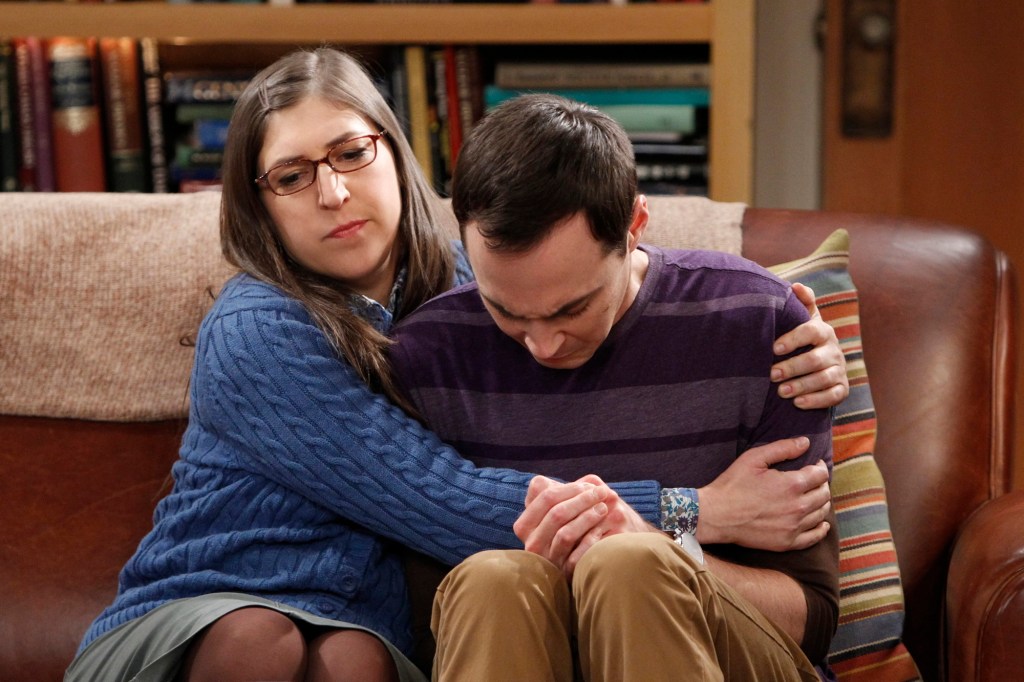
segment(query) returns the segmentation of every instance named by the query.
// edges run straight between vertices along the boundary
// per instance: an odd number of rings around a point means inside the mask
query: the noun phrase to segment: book
[[[450,183],[452,164],[452,155],[450,135],[447,87],[447,63],[443,48],[429,50],[430,68],[428,75],[428,111],[431,139],[431,155],[435,190],[443,196],[450,194]]]
[[[623,89],[611,88],[581,88],[579,89],[547,89],[543,91],[597,107],[631,105],[662,105],[706,107],[710,104],[710,88],[627,88]],[[494,85],[488,85],[484,92],[486,108],[490,109],[504,101],[525,93],[536,91],[504,88]]]
[[[175,122],[182,124],[188,124],[203,119],[219,119],[230,120],[234,107],[234,103],[197,103],[193,104],[180,104],[175,107],[174,112]]]
[[[0,191],[18,191],[18,139],[16,102],[16,84],[13,45],[9,39],[0,39]]]
[[[458,46],[455,50],[456,83],[461,135],[463,141],[471,132],[473,127],[483,114],[483,104],[481,78],[480,74],[481,70],[479,52],[475,46]]]
[[[168,72],[163,75],[165,88],[164,99],[167,104],[190,103],[223,103],[236,101],[251,79],[253,73],[229,71],[192,71],[187,72]]]
[[[19,134],[17,141],[18,186],[21,191],[37,191],[37,167],[33,102],[31,94],[32,82],[32,72],[30,64],[30,55],[27,40],[15,37],[12,41],[12,49],[14,64],[15,90],[15,119]]]
[[[47,56],[50,70],[51,108],[56,186],[57,191],[88,191],[101,192],[106,190],[104,159],[105,154],[98,98],[97,76],[98,46],[96,38],[54,37],[47,42]]]
[[[163,103],[161,69],[157,40],[150,38],[141,38],[139,44],[141,54],[143,85],[143,102],[145,109],[145,125],[149,167],[149,188],[156,193],[166,193],[170,190],[169,169],[163,120]]]
[[[190,145],[186,143],[180,143],[176,145],[175,162],[175,166],[181,168],[210,167],[219,168],[223,161],[224,154],[223,149],[206,149]]]
[[[495,65],[495,84],[503,88],[516,89],[603,88],[631,87],[638,88],[671,87],[710,87],[710,65],[706,63],[626,63],[564,62],[500,62]]]
[[[388,53],[390,65],[388,71],[390,75],[389,81],[390,89],[390,103],[395,116],[401,127],[401,131],[407,139],[411,140],[411,134],[409,126],[407,80],[405,61],[404,47],[393,47]]]
[[[687,135],[699,132],[697,124],[698,116],[697,108],[689,105],[661,105],[657,104],[645,105],[605,105],[597,106],[600,110],[613,118],[628,132],[661,131],[672,131]]]
[[[708,175],[708,168],[706,163],[697,162],[693,163],[664,161],[644,161],[638,160],[636,164],[638,182],[664,182],[668,181],[698,184],[706,184]]]
[[[656,136],[640,134],[632,136],[637,175],[640,191],[650,194],[682,194],[706,196],[708,183],[708,151],[706,138],[695,136],[658,140]]]
[[[707,111],[708,93],[706,89],[683,88],[679,89],[629,89],[625,90],[593,89],[547,91],[596,107],[616,120],[627,132],[668,131],[685,135],[690,135],[700,132],[701,110]],[[526,92],[489,85],[484,88],[484,103],[488,110],[503,102]]]
[[[425,47],[421,45],[407,45],[404,49],[406,84],[408,103],[409,132],[411,146],[429,185],[434,186],[433,165],[431,147],[427,60]]]
[[[677,141],[650,141],[642,134],[629,134],[633,142],[634,152],[637,156],[659,156],[677,158],[683,156],[698,157],[707,155],[708,149],[706,140],[700,139],[681,139]]]
[[[229,120],[220,118],[202,118],[192,121],[191,141],[198,147],[208,150],[224,148],[226,141],[229,124]]]
[[[708,187],[706,183],[693,183],[674,181],[652,181],[638,182],[638,191],[647,195],[679,195],[703,197],[708,197]]]
[[[456,48],[452,45],[446,45],[443,50],[444,59],[445,95],[447,99],[446,106],[449,148],[448,158],[449,166],[449,176],[453,168],[461,147],[463,137],[460,110],[457,59]]]
[[[253,70],[211,68],[207,70],[191,70],[169,71],[163,74],[164,87],[165,137],[175,154],[170,166],[171,185],[181,191],[182,186],[195,186],[198,181],[204,186],[219,182],[221,178],[221,163],[211,161],[225,146],[230,119],[234,104],[254,75]]]
[[[99,44],[103,91],[109,190],[145,192],[148,184],[144,149],[142,91],[138,43],[132,38],[101,38]]]
[[[19,186],[22,191],[56,191],[53,167],[53,148],[50,115],[50,85],[44,45],[40,39],[35,37],[15,37],[12,41],[15,63],[17,122],[19,137],[18,152],[19,176]]]
[[[34,137],[36,150],[36,190],[41,191],[57,191],[54,163],[54,146],[52,126],[52,107],[49,64],[47,57],[45,40],[38,38],[27,38],[29,46],[30,60],[29,65],[32,72],[32,89]]]

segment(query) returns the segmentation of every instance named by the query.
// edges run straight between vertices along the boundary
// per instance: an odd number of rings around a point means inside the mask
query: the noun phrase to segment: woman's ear
[[[633,213],[628,233],[628,250],[631,251],[636,248],[643,236],[647,228],[650,216],[646,196],[642,194],[638,194],[634,202]]]

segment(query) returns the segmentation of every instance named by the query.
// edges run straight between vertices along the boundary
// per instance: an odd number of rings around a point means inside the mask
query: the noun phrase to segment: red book
[[[463,139],[463,135],[461,122],[458,83],[458,74],[456,54],[456,48],[452,45],[445,45],[444,52],[446,85],[445,90],[447,101],[447,115],[449,131],[450,157],[450,162],[453,170]]]
[[[106,190],[104,143],[98,96],[98,48],[96,38],[56,37],[48,41],[47,52],[50,69],[52,108],[51,118],[53,134],[56,187],[58,191],[101,192]]]

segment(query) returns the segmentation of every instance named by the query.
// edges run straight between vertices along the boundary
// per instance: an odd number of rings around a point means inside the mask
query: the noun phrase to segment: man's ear
[[[638,194],[634,202],[633,213],[629,229],[627,246],[629,251],[634,250],[641,240],[647,228],[650,216],[646,196],[642,194]]]

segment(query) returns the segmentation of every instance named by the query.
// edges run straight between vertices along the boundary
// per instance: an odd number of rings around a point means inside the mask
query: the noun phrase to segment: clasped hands
[[[779,471],[771,465],[801,456],[809,446],[807,438],[794,438],[763,445],[746,451],[712,483],[698,490],[700,514],[695,537],[703,544],[730,543],[756,549],[779,551],[806,549],[823,539],[830,529],[826,519],[832,505],[827,467],[822,461],[795,471]],[[597,476],[589,475],[570,483],[560,483],[542,476],[534,477],[529,487],[524,510],[512,528],[527,550],[547,557],[570,578],[578,561],[591,546],[605,536],[628,532],[662,532],[644,520]],[[780,356],[810,345],[808,351],[777,363],[771,369],[771,381],[780,382],[778,390],[782,397],[794,397],[796,405],[803,409],[825,408],[840,403],[849,392],[845,363],[833,329],[821,319],[811,288],[794,283],[793,292],[807,308],[811,320],[777,339],[773,351]]]

